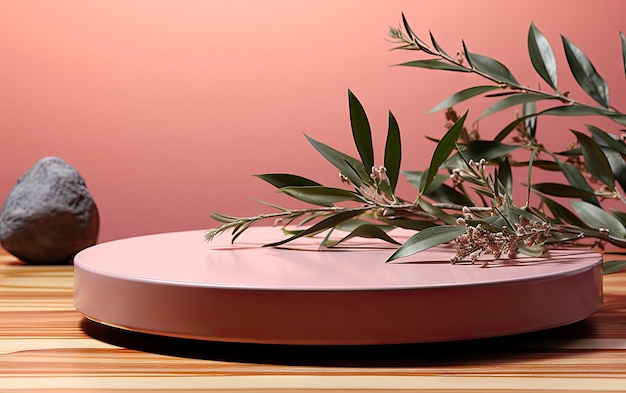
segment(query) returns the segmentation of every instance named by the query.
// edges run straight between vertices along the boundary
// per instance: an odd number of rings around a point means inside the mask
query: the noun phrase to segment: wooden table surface
[[[0,392],[113,392],[188,391],[235,392],[307,392],[320,391],[381,392],[385,391],[476,392],[494,391],[511,392],[626,392],[626,272],[604,276],[604,307],[590,319],[567,326],[546,331],[501,338],[452,343],[385,346],[331,347],[315,346],[307,347],[206,342],[160,337],[124,331],[100,325],[85,319],[74,309],[72,299],[73,274],[71,266],[27,266],[0,249]]]

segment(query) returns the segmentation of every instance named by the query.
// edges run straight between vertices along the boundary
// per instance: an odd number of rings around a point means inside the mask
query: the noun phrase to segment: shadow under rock
[[[84,318],[80,324],[84,333],[95,339],[117,346],[134,350],[170,356],[230,362],[281,365],[304,366],[348,367],[409,367],[458,366],[490,362],[510,363],[522,360],[553,358],[568,356],[568,350],[563,348],[579,340],[593,336],[595,329],[593,323],[586,320],[561,327],[535,332],[502,337],[439,343],[378,345],[290,345],[235,343],[208,341],[168,337],[130,331],[100,324]]]

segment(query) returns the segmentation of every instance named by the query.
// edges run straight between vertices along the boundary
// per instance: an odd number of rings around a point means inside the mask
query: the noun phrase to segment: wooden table
[[[626,391],[626,272],[605,276],[605,295],[603,309],[588,320],[552,330],[508,337],[455,343],[356,347],[303,347],[206,342],[159,337],[113,329],[86,320],[72,306],[72,266],[27,266],[0,249],[0,392],[90,392],[149,391],[276,392],[348,391],[353,392],[395,392],[420,390],[434,392],[569,392],[573,391],[604,392]]]

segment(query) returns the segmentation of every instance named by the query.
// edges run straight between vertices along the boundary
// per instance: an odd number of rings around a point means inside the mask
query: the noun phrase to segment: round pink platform
[[[513,260],[494,261],[486,268],[468,264],[451,265],[447,262],[454,251],[451,247],[440,247],[391,263],[384,262],[395,249],[380,241],[360,239],[331,251],[317,251],[320,239],[301,239],[281,249],[260,247],[265,243],[283,238],[279,228],[250,228],[233,246],[228,235],[222,235],[209,244],[203,238],[204,231],[175,232],[131,238],[99,244],[84,250],[75,257],[75,308],[89,319],[121,328],[160,335],[219,341],[296,344],[376,344],[428,342],[469,339],[521,333],[564,325],[587,318],[598,310],[602,303],[601,255],[592,252],[576,250],[553,250],[549,259],[523,257]],[[407,238],[410,233],[397,230],[391,233],[399,242]]]

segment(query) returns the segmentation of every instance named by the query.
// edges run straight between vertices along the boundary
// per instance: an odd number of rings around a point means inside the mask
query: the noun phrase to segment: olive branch
[[[608,86],[583,51],[565,37],[560,36],[570,71],[581,88],[597,105],[586,104],[559,90],[557,66],[553,50],[544,34],[532,23],[528,32],[528,52],[535,71],[551,90],[547,91],[521,84],[504,64],[493,58],[471,52],[463,40],[461,49],[451,55],[442,48],[430,32],[428,43],[417,35],[402,14],[401,27],[390,27],[389,34],[397,49],[421,52],[431,57],[398,64],[402,66],[479,75],[486,83],[456,92],[436,105],[429,113],[444,111],[449,128],[437,142],[429,165],[424,171],[401,171],[402,146],[399,126],[393,114],[389,111],[387,133],[382,165],[377,166],[373,149],[371,128],[362,103],[348,90],[348,104],[352,135],[359,158],[353,157],[305,135],[310,144],[336,169],[345,188],[327,187],[315,181],[294,174],[276,173],[256,175],[282,193],[315,206],[304,209],[291,209],[263,202],[276,211],[248,217],[236,217],[214,212],[210,216],[223,225],[205,232],[207,241],[230,230],[233,242],[250,227],[271,218],[287,237],[265,246],[278,246],[302,237],[324,234],[320,241],[320,248],[334,247],[353,237],[374,238],[400,245],[387,261],[406,257],[435,246],[454,241],[458,251],[450,258],[453,264],[467,259],[475,262],[484,254],[513,256],[519,252],[537,256],[554,246],[583,245],[601,247],[606,243],[626,249],[626,213],[602,205],[608,200],[617,200],[626,205],[626,145],[621,137],[589,124],[585,132],[570,130],[575,142],[558,152],[549,151],[539,140],[538,119],[544,116],[600,116],[611,120],[621,126],[626,126],[626,115],[611,105]],[[523,111],[502,128],[494,138],[487,140],[480,139],[476,122],[482,118],[520,105]],[[466,126],[468,112],[459,117],[453,107],[479,96],[498,100],[477,117],[470,132]],[[513,200],[513,167],[527,167],[525,203],[518,207]],[[417,189],[417,196],[408,201],[395,193],[401,175]],[[561,173],[565,182],[532,182],[534,169]],[[388,234],[393,227],[417,231],[401,245]],[[614,272],[626,267],[626,261],[615,261],[605,265],[605,272]],[[626,37],[620,32],[623,65],[626,75]],[[530,197],[534,193],[541,203],[531,207]],[[518,156],[526,152],[528,158],[521,161],[514,159]],[[536,104],[540,102],[548,107],[538,111]]]

